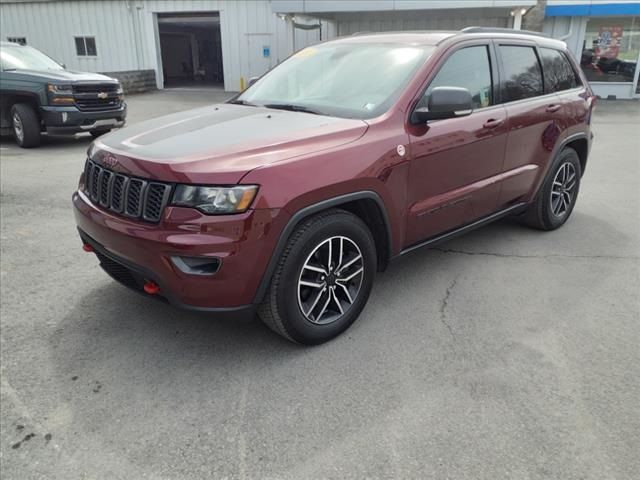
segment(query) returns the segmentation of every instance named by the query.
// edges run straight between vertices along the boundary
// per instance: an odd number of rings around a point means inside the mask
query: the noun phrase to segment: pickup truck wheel
[[[541,187],[537,197],[524,214],[522,218],[523,223],[534,228],[547,231],[556,229],[563,225],[569,218],[575,205],[579,191],[581,176],[581,165],[577,152],[571,148],[567,147],[555,159],[550,169],[550,173]]]
[[[292,234],[273,275],[269,291],[257,312],[265,324],[277,333],[294,342],[311,345],[326,342],[346,330],[357,318],[366,304],[372,287],[376,269],[376,254],[375,243],[370,231],[360,218],[344,210],[332,209],[305,220]]]
[[[15,139],[18,145],[23,148],[30,148],[39,146],[41,142],[40,126],[40,122],[37,114],[29,104],[15,104],[11,110],[12,125]]]
[[[93,138],[97,138],[111,131],[110,129],[105,129],[101,130],[94,130],[90,131],[90,133]]]

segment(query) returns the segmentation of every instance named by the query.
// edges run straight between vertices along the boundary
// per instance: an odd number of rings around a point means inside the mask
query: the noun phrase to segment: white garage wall
[[[26,37],[28,44],[41,50],[57,60],[66,64],[67,68],[88,71],[122,71],[139,69],[139,64],[135,50],[130,47],[135,44],[132,16],[124,1],[65,1],[61,2],[0,3],[0,35],[3,41],[12,36]],[[76,55],[74,36],[86,36],[96,36],[97,57],[81,57]]]
[[[0,35],[3,40],[12,36],[25,36],[28,44],[39,49],[73,69],[97,72],[116,72],[120,71],[154,69],[159,88],[162,81],[161,63],[156,20],[158,13],[219,12],[221,20],[222,47],[225,89],[231,91],[239,90],[241,76],[247,81],[250,75],[275,65],[291,54],[286,22],[273,13],[270,2],[262,0],[89,0],[0,2]],[[98,57],[80,57],[75,54],[74,35],[96,36]],[[319,32],[296,30],[295,45],[297,49],[319,41]],[[251,41],[255,51],[249,51],[249,35],[263,34],[259,42]],[[270,45],[270,58],[264,59],[262,45]],[[302,19],[301,23],[318,23],[314,20]],[[326,22],[322,33],[331,31]]]

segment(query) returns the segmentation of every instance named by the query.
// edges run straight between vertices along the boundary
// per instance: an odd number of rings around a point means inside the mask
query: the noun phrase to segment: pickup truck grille
[[[84,191],[95,204],[113,212],[133,218],[155,223],[159,222],[162,213],[169,200],[172,185],[165,183],[145,180],[117,173],[90,160],[86,161],[84,176]]]
[[[73,87],[75,102],[79,110],[86,111],[93,111],[117,109],[121,106],[120,94],[118,93],[119,85],[110,83],[104,84],[78,84]]]

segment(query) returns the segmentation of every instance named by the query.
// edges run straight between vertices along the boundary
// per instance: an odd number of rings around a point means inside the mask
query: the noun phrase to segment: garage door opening
[[[224,82],[223,77],[222,49],[220,27],[220,18],[217,12],[177,14],[158,14],[158,26],[162,63],[164,87],[203,86],[201,85],[223,87]]]

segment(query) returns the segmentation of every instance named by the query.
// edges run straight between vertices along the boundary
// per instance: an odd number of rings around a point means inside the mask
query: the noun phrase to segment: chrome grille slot
[[[168,185],[154,182],[148,185],[144,204],[143,217],[146,220],[156,222],[158,221],[162,212],[164,206],[168,200],[168,196],[171,188]]]
[[[103,169],[100,175],[100,204],[103,206],[108,207],[110,202],[109,201],[111,182],[113,175],[110,171]]]
[[[122,213],[124,206],[124,195],[126,187],[128,182],[128,178],[122,175],[115,175],[113,183],[112,192],[111,209],[118,213]]]
[[[142,201],[146,184],[146,182],[133,178],[130,179],[126,193],[125,210],[125,215],[131,216],[136,218],[140,216],[142,211]]]
[[[84,187],[85,193],[89,196],[93,203],[118,214],[123,214],[129,217],[155,223],[159,222],[163,211],[169,200],[171,192],[171,184],[159,182],[152,182],[118,173],[99,165],[92,161],[88,160],[85,166],[85,180]]]

